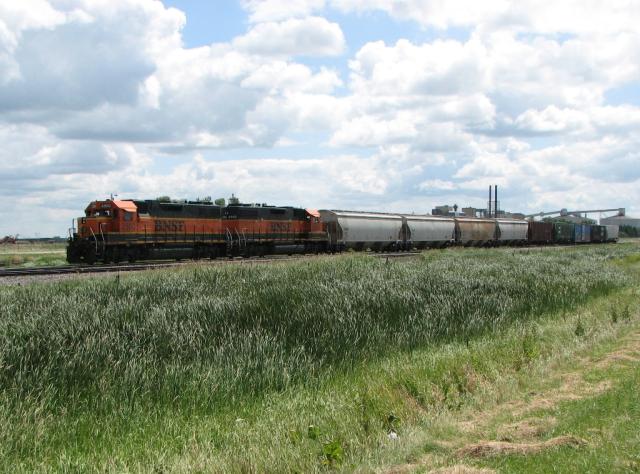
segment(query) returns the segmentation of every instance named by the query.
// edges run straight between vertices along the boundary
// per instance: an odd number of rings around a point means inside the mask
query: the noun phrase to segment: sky
[[[0,0],[0,235],[63,236],[90,201],[107,197],[149,199],[164,195],[182,199],[237,196],[243,201],[306,207],[427,213],[437,204],[485,207],[489,185],[498,184],[501,208],[528,213],[561,209],[626,208],[629,215],[640,215],[640,13],[640,2],[629,0],[483,0],[97,0]]]

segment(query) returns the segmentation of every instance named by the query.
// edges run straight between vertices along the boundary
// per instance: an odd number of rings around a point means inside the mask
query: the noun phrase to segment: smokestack
[[[498,215],[498,192],[497,190],[498,188],[496,184],[494,187],[494,194],[495,192],[494,198],[495,216],[497,219]]]
[[[489,207],[487,209],[487,217],[491,217],[491,185],[489,185]]]

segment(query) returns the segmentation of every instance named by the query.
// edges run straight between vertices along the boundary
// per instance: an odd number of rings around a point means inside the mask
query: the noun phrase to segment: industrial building
[[[640,219],[627,216],[612,216],[610,217],[606,217],[599,220],[602,225],[611,225],[628,226],[640,229]]]

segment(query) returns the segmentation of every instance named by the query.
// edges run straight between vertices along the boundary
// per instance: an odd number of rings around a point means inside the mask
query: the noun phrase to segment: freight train
[[[454,245],[473,246],[573,244],[591,242],[615,242],[618,238],[618,227],[593,225],[539,222],[502,218],[490,219],[463,217],[442,217],[413,214],[320,210],[272,206],[264,204],[233,204],[220,206],[207,202],[166,202],[155,200],[107,200],[90,202],[83,217],[78,218],[70,232],[67,249],[67,260],[71,263],[85,263],[131,261],[146,259],[192,259],[281,254],[339,252],[344,250],[405,251],[413,249],[438,248]]]

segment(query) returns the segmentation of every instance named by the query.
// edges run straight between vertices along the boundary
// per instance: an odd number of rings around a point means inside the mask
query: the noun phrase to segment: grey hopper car
[[[453,219],[441,218],[431,216],[411,215],[404,215],[406,227],[405,226],[406,248],[444,247],[455,242],[455,223]]]
[[[497,235],[497,243],[505,245],[513,245],[527,242],[527,237],[529,226],[527,221],[510,219],[497,219],[497,224],[498,228]]]
[[[455,217],[456,231],[456,242],[468,246],[484,246],[493,244],[495,241],[497,229],[495,220],[489,219],[467,218]]]
[[[320,216],[327,225],[328,243],[331,250],[355,249],[390,250],[400,249],[404,247],[404,235],[403,216],[396,214],[373,213],[345,211],[320,210]]]

